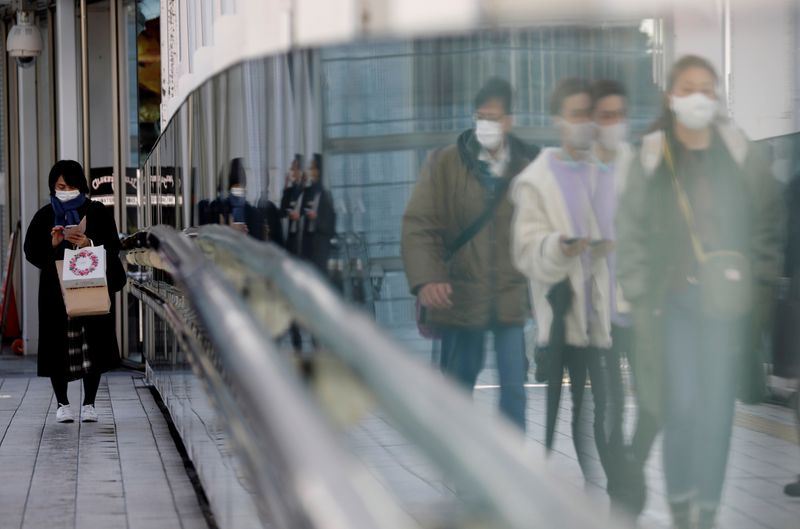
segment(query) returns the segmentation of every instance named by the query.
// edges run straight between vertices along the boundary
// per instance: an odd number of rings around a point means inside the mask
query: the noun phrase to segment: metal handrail
[[[283,296],[294,317],[330,351],[354,371],[373,393],[399,429],[467,491],[509,528],[556,527],[615,527],[613,521],[605,521],[588,502],[575,502],[575,491],[550,470],[543,450],[525,449],[523,436],[508,422],[479,411],[463,392],[417,360],[360,310],[344,302],[321,275],[309,265],[293,258],[277,246],[262,243],[227,227],[205,226],[199,229],[192,229],[192,234],[200,248],[214,257],[237,260],[251,275],[260,276]]]
[[[351,454],[344,451],[308,398],[299,382],[280,358],[273,342],[223,275],[185,236],[168,227],[158,226],[127,239],[122,246],[128,250],[143,249],[151,256],[140,264],[153,264],[168,271],[188,301],[192,314],[213,346],[215,357],[198,353],[202,348],[193,332],[179,332],[189,326],[184,317],[155,290],[134,282],[137,295],[178,331],[178,337],[194,356],[191,362],[214,389],[212,398],[226,415],[231,435],[244,454],[245,466],[263,504],[265,521],[270,527],[301,529],[333,528],[338,529],[406,529],[419,527]],[[264,445],[277,451],[279,457],[272,461],[265,457]]]

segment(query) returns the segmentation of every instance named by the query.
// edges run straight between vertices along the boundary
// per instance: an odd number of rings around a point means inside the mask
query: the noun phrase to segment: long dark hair
[[[718,75],[712,64],[705,58],[695,55],[685,55],[675,62],[670,70],[667,82],[667,86],[662,98],[662,107],[661,114],[653,124],[649,127],[648,132],[653,132],[659,130],[663,130],[671,135],[674,125],[674,114],[670,108],[669,99],[669,95],[674,87],[678,77],[687,70],[691,68],[702,68],[709,72],[712,76],[716,84],[719,80]]]
[[[65,183],[71,187],[75,188],[87,195],[89,194],[89,187],[81,164],[73,160],[58,160],[52,167],[49,174],[48,182],[51,196],[55,196],[55,186],[56,182],[60,176],[64,179]]]

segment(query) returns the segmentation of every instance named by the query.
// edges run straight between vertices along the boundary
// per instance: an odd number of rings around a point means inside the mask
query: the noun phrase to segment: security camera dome
[[[34,16],[32,12],[19,11],[17,14],[17,23],[11,29],[8,36],[6,45],[9,55],[17,59],[18,64],[23,65],[27,65],[32,64],[33,60],[41,54],[42,48],[42,41],[39,29],[34,22]]]

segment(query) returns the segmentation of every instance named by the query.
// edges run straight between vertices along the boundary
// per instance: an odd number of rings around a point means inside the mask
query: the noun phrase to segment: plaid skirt
[[[68,318],[67,323],[68,363],[69,370],[68,377],[69,381],[81,379],[87,374],[91,366],[91,362],[88,353],[88,346],[85,339],[84,327],[80,318]]]

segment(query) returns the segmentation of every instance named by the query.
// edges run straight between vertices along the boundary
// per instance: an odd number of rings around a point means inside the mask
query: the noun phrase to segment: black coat
[[[301,258],[314,264],[326,276],[328,260],[331,250],[331,241],[336,233],[336,216],[331,193],[318,184],[313,186],[306,188],[302,196],[301,214],[304,216],[300,224],[302,232],[302,239],[297,240],[293,243],[298,246],[298,254]],[[319,202],[316,210],[318,216],[313,222],[304,215],[313,208],[313,203],[319,196]],[[289,241],[294,240],[290,236]]]
[[[54,224],[54,211],[49,204],[40,209],[34,216],[27,230],[24,242],[24,252],[28,261],[41,270],[38,298],[39,318],[38,376],[68,376],[67,329],[67,317],[55,264],[56,260],[63,260],[64,244],[54,249],[51,243],[51,230]],[[112,212],[101,203],[88,200],[78,209],[81,219],[86,218],[86,235],[96,246],[103,245],[106,253],[108,287],[111,293],[120,291],[126,283],[126,274],[119,257],[121,246]],[[112,294],[111,314],[82,318],[93,372],[105,372],[117,366],[121,360],[115,331],[114,298]]]
[[[201,201],[198,206],[199,225],[213,224],[228,224],[232,219],[232,212],[230,204],[226,199],[216,199],[210,202],[206,200]],[[244,207],[244,221],[247,226],[249,235],[259,240],[265,240],[267,235],[265,220],[263,213],[260,209],[246,203]]]

